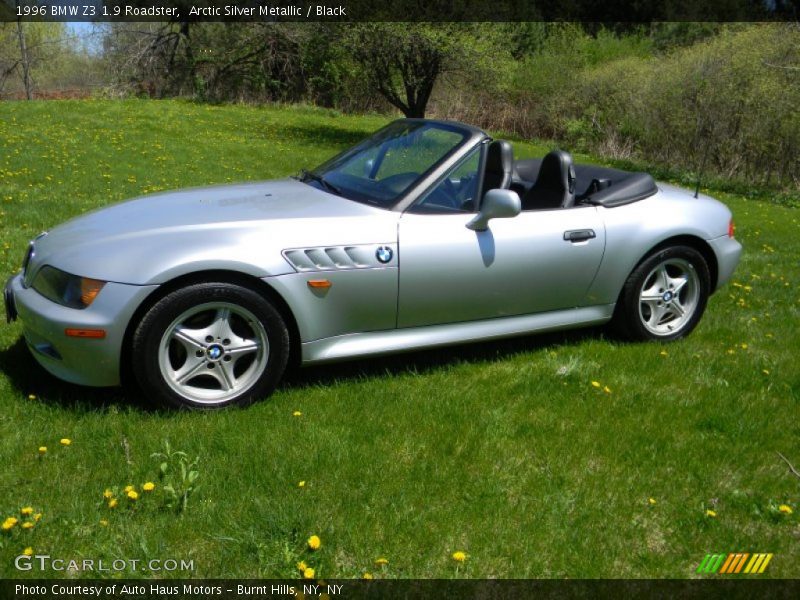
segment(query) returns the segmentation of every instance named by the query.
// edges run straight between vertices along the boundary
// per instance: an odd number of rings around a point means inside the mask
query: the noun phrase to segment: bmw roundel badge
[[[393,251],[390,247],[386,246],[380,246],[376,251],[376,257],[379,262],[383,264],[389,263],[392,259],[393,255]]]

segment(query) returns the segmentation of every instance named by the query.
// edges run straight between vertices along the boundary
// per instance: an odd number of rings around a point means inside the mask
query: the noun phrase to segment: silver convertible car
[[[655,182],[650,175],[574,163],[568,153],[556,150],[539,159],[514,161],[511,145],[467,124],[407,118],[392,123],[317,168],[283,180],[181,190],[152,195],[95,211],[54,228],[31,241],[20,272],[7,282],[4,296],[8,320],[22,319],[25,341],[40,364],[59,379],[95,387],[137,382],[147,397],[173,407],[212,408],[245,404],[268,395],[276,387],[290,360],[310,364],[607,323],[634,340],[674,340],[693,331],[704,311],[709,296],[729,279],[741,256],[729,209],[714,199]]]

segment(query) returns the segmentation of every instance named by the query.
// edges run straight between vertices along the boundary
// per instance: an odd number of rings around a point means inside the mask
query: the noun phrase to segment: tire
[[[708,266],[703,256],[692,247],[678,245],[658,250],[641,261],[626,280],[617,303],[612,324],[618,333],[627,339],[669,341],[685,337],[696,327],[705,310],[710,292],[710,275]]]
[[[132,340],[132,372],[137,383],[148,398],[165,407],[197,409],[216,409],[232,406],[245,406],[272,393],[286,368],[290,345],[288,330],[280,314],[263,296],[248,288],[228,283],[214,282],[195,284],[171,292],[150,308],[136,328]]]

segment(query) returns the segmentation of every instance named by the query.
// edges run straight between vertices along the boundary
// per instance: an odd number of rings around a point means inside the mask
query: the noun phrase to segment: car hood
[[[201,269],[233,268],[259,277],[287,273],[293,270],[281,255],[282,250],[289,248],[366,243],[395,243],[397,213],[371,207],[323,191],[293,179],[187,189],[146,196],[94,211],[57,226],[37,241],[32,269],[48,264],[73,274],[121,283],[144,284],[161,283],[185,272]]]

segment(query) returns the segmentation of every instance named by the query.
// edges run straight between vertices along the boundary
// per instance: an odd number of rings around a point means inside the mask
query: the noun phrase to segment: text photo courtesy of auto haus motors
[[[655,181],[649,174],[575,163],[567,151],[552,151],[542,158],[514,161],[512,144],[461,122],[402,118],[314,169],[286,179],[156,194],[104,208],[55,227],[31,241],[21,272],[7,281],[5,293],[8,320],[22,319],[26,341],[38,363],[57,377],[83,385],[118,386],[126,334],[132,347],[127,356],[137,385],[165,406],[207,408],[247,404],[272,392],[281,379],[294,344],[304,365],[612,322],[628,339],[670,341],[690,334],[703,315],[709,297],[732,277],[743,248],[734,237],[731,211],[716,199]]]

